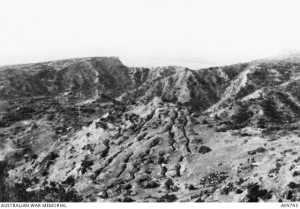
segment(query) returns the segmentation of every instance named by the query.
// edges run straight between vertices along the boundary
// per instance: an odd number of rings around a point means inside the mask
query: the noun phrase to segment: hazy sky
[[[181,65],[192,68],[198,68],[247,61],[277,54],[284,50],[300,50],[300,1],[294,0],[167,0],[0,0],[0,65],[35,62],[77,57],[96,56],[118,56],[127,66],[142,66]]]

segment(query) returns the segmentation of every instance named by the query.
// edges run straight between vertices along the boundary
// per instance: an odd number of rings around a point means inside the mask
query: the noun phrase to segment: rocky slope
[[[0,196],[0,201],[73,201],[166,202],[241,201],[245,202],[262,201],[299,201],[300,179],[300,162],[297,150],[300,133],[299,121],[300,111],[300,58],[285,59],[262,60],[241,64],[197,70],[171,66],[151,69],[145,68],[131,68],[123,65],[118,58],[87,58],[23,65],[0,67],[0,143],[1,170],[0,187],[3,192]]]

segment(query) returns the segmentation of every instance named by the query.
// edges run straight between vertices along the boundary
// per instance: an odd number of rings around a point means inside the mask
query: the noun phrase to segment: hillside
[[[1,168],[0,189],[5,192],[0,193],[0,201],[48,201],[171,202],[216,202],[299,201],[300,179],[300,157],[298,152],[300,132],[300,60],[298,56],[259,60],[247,63],[196,70],[174,66],[154,68],[133,68],[125,66],[118,58],[102,57],[74,59],[41,63],[0,67],[0,146]]]

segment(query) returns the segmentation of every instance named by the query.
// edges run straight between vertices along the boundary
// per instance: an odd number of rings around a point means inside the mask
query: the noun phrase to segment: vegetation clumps
[[[198,150],[199,153],[204,154],[208,153],[212,151],[212,149],[206,146],[200,146],[200,148]]]
[[[296,184],[295,182],[290,182],[287,186],[292,189],[300,189],[300,184]]]
[[[247,187],[248,193],[246,197],[247,197],[247,202],[258,202],[260,199],[265,201],[272,198],[272,191],[268,191],[267,189],[261,189],[260,185],[257,184],[259,183],[250,183]]]
[[[200,183],[199,183],[201,187],[207,188],[208,187],[212,187],[216,186],[221,183],[225,181],[228,177],[228,176],[225,172],[221,172],[217,171],[217,172],[209,174],[200,179]]]
[[[258,147],[257,149],[246,152],[250,155],[254,155],[258,153],[263,153],[267,151],[264,147]]]
[[[84,159],[81,163],[81,167],[80,167],[82,174],[86,173],[87,171],[91,169],[90,167],[95,164],[94,163],[92,160]]]
[[[117,202],[134,202],[135,200],[130,197],[126,196],[121,197],[117,198]]]
[[[155,201],[159,202],[173,202],[177,200],[178,199],[176,195],[174,194],[166,194],[160,197]]]
[[[246,127],[249,123],[253,115],[253,112],[250,110],[248,105],[240,102],[239,101],[236,105],[236,110],[235,112],[231,118],[231,124],[230,129],[240,129]]]
[[[142,188],[147,189],[156,188],[160,186],[161,185],[149,177],[148,176],[144,176],[142,177],[141,178],[137,180],[138,185]]]
[[[81,202],[85,199],[79,195],[76,191],[70,188],[63,185],[55,184],[50,184],[50,186],[46,186],[41,189],[37,191],[27,191],[27,189],[33,186],[33,182],[27,178],[23,178],[21,183],[9,184],[5,184],[5,189],[0,197],[0,202]]]
[[[300,176],[300,171],[294,171],[293,173],[293,177]]]

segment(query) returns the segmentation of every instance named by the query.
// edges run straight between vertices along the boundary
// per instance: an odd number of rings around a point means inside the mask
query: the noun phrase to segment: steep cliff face
[[[2,98],[12,98],[24,96],[44,96],[57,95],[60,93],[71,93],[78,97],[83,97],[88,98],[96,95],[96,90],[105,91],[117,95],[126,89],[130,89],[132,82],[129,76],[129,69],[123,65],[118,58],[84,58],[82,59],[76,59],[53,62],[48,62],[44,63],[2,67],[0,71],[1,80],[0,83],[0,94]]]
[[[230,83],[248,64],[237,65],[198,70],[196,71],[181,67],[165,67],[153,69],[138,69],[136,68],[132,69],[133,75],[138,76],[143,79],[138,82],[138,88],[128,93],[122,98],[130,100],[130,98],[134,99],[138,98],[145,103],[149,102],[155,97],[161,98],[163,102],[169,102],[183,105],[192,110],[198,111],[202,111],[219,101],[225,89]]]
[[[1,169],[0,187],[4,191],[0,196],[0,201],[115,201],[124,202],[137,201],[166,202],[181,201],[185,202],[218,201],[283,201],[298,200],[298,184],[294,182],[299,174],[300,165],[297,150],[299,146],[300,88],[300,66],[297,59],[263,60],[248,63],[197,70],[171,66],[151,69],[147,68],[132,68],[125,66],[116,58],[84,58],[25,65],[0,67],[0,155]]]

